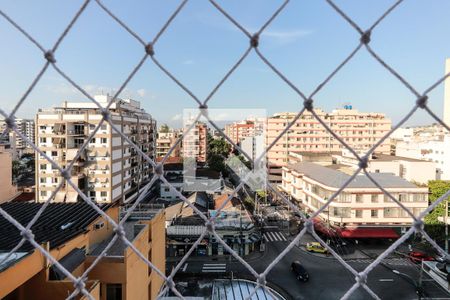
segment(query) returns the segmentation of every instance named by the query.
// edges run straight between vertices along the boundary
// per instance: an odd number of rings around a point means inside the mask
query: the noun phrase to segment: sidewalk
[[[191,256],[185,261],[188,262],[234,262],[238,260],[233,256],[229,255],[212,255],[210,256]],[[264,256],[266,251],[262,252],[256,250],[247,255],[242,257],[245,261],[249,262],[260,259]],[[166,261],[170,263],[178,262],[182,260],[183,256],[178,256],[176,257],[166,257]]]

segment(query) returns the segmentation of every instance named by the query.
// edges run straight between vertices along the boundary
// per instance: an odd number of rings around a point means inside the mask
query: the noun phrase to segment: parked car
[[[323,253],[327,253],[327,249],[324,247],[318,242],[308,242],[306,245],[306,250],[310,252]]]
[[[305,282],[309,280],[309,274],[299,261],[293,261],[291,265],[291,271],[293,271],[297,279],[297,280]]]
[[[423,252],[419,251],[411,251],[409,254],[409,258],[412,262],[416,263],[420,263],[423,261],[432,261],[435,259],[431,256],[430,256]]]

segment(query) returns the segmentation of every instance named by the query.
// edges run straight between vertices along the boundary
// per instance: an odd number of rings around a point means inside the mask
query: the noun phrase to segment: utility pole
[[[445,251],[447,255],[448,253],[448,199],[446,199],[445,202],[446,203],[445,210],[444,220],[445,224]]]

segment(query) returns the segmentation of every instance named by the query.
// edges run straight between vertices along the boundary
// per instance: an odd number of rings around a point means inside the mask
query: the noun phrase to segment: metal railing
[[[389,254],[414,233],[420,233],[441,255],[447,255],[444,250],[435,243],[424,230],[423,218],[446,198],[450,195],[449,190],[417,217],[399,201],[386,191],[366,170],[369,157],[374,151],[391,133],[402,125],[419,109],[426,111],[436,121],[450,131],[449,127],[427,106],[428,94],[441,84],[450,74],[447,74],[422,92],[418,91],[398,72],[380,57],[371,46],[371,34],[388,15],[402,4],[403,0],[395,1],[369,28],[363,29],[338,6],[331,0],[323,0],[359,34],[359,43],[349,54],[313,91],[310,95],[306,94],[279,70],[259,49],[259,44],[264,42],[260,37],[272,21],[279,17],[280,13],[288,7],[289,0],[285,0],[256,32],[252,33],[242,25],[215,0],[208,0],[226,19],[242,33],[249,43],[238,59],[203,101],[198,97],[157,59],[158,41],[189,0],[183,0],[151,40],[140,36],[99,0],[85,0],[51,48],[46,48],[5,12],[0,9],[0,15],[42,52],[44,60],[42,67],[15,106],[9,114],[0,108],[0,114],[5,118],[7,126],[0,139],[12,130],[50,163],[78,193],[81,198],[109,222],[114,228],[115,236],[87,270],[81,276],[75,276],[65,268],[45,249],[35,241],[31,228],[47,206],[43,205],[31,222],[24,227],[0,207],[0,214],[21,231],[22,239],[19,243],[0,263],[4,262],[27,241],[31,244],[72,281],[75,288],[69,299],[81,294],[90,299],[94,299],[86,286],[89,273],[106,253],[116,240],[120,239],[165,281],[164,287],[159,295],[165,294],[169,289],[179,297],[184,298],[175,287],[174,276],[207,233],[213,235],[220,244],[251,272],[257,283],[250,297],[254,295],[258,288],[263,288],[270,293],[266,286],[266,276],[281,259],[296,245],[307,231],[311,234],[348,270],[355,276],[355,284],[341,297],[346,300],[357,288],[362,287],[375,299],[380,299],[367,284],[367,275]],[[203,115],[218,132],[246,157],[251,158],[229,139],[225,134],[208,116],[208,104],[223,84],[248,56],[252,52],[256,53],[263,63],[288,85],[303,102],[296,116],[255,162],[255,166],[305,112],[309,111],[316,120],[336,139],[358,159],[359,164],[357,169],[338,191],[333,194],[321,208],[311,215],[307,217],[290,201],[268,182],[269,189],[276,194],[290,207],[302,216],[305,222],[304,228],[262,273],[258,273],[247,262],[228,246],[215,231],[214,225],[215,217],[209,218],[194,206],[165,179],[163,170],[164,164],[176,145],[172,147],[161,162],[157,163],[149,157],[120,130],[111,120],[110,106],[148,59],[154,64],[186,93],[198,106],[200,112],[196,119]],[[362,157],[339,136],[329,128],[325,121],[318,116],[314,109],[314,98],[328,83],[356,54],[364,49],[411,92],[411,107],[400,121]],[[360,172],[364,173],[368,178],[413,219],[413,226],[362,271],[358,272],[352,267],[316,234],[312,219],[325,210]],[[97,5],[135,39],[142,47],[142,56],[107,105],[101,105],[63,70],[56,61],[59,47],[88,5]],[[98,106],[103,118],[82,144],[76,158],[64,168],[59,165],[17,129],[14,116],[46,71],[51,67],[80,92]],[[151,164],[154,169],[154,175],[141,194],[122,217],[120,222],[116,222],[103,211],[71,181],[71,171],[77,159],[103,123],[107,123],[133,147],[140,156]],[[142,200],[146,193],[157,180],[161,180],[205,221],[205,230],[173,270],[167,276],[164,270],[159,270],[126,238],[123,224]],[[246,178],[245,177],[219,209],[219,212],[235,194],[242,189]],[[61,188],[62,183],[51,194],[46,203],[50,202]],[[193,122],[187,133],[195,126]]]

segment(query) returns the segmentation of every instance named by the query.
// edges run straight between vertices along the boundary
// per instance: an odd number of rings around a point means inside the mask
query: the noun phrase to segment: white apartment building
[[[446,126],[450,126],[450,79],[448,76],[444,82],[444,104],[443,121],[448,125]],[[445,64],[445,74],[449,74],[450,72],[450,58],[447,58]]]
[[[419,159],[397,156],[382,154],[372,154],[368,161],[368,166],[366,170],[371,173],[390,173],[396,176],[403,178],[408,181],[427,185],[428,181],[436,179],[436,166],[434,162]],[[353,170],[357,170],[359,161],[348,149],[344,149],[341,155],[333,155],[333,160],[338,164],[352,167]],[[358,151],[360,156],[364,155],[364,151]]]
[[[246,137],[241,140],[241,144],[240,146],[243,151],[248,154],[253,161],[254,161],[258,158],[264,153],[265,149],[265,139],[263,135],[258,135],[256,136],[252,136]]]
[[[140,156],[134,148],[108,124],[103,123],[86,148],[80,155],[73,166],[71,177],[72,181],[89,197],[94,201],[103,203],[132,201],[138,196],[139,192],[150,179],[152,174],[152,169],[149,163]],[[101,112],[94,102],[64,102],[62,106],[47,110],[39,110],[36,116],[36,134],[38,147],[59,164],[64,167],[74,160],[81,146],[98,125],[102,118]],[[116,99],[110,107],[111,121],[116,126],[135,143],[150,157],[154,159],[156,126],[156,121],[140,107],[140,103],[130,99]],[[36,201],[45,202],[63,179],[60,175],[43,156],[39,155],[36,159]],[[52,201],[59,202],[76,202],[78,197],[76,191],[65,181],[63,187],[56,195]],[[103,108],[113,98],[108,95],[94,96]]]
[[[16,151],[19,156],[25,152],[32,152],[31,146],[19,135],[15,131],[11,131],[3,142],[9,142],[12,148]],[[35,124],[34,120],[17,118],[16,117],[15,122],[18,131],[25,136],[32,142],[35,143]],[[3,133],[7,126],[4,120],[0,120],[0,132]]]
[[[310,112],[305,111],[302,115],[295,123],[268,152],[267,159],[269,165],[272,181],[281,182],[281,167],[286,165],[288,161],[289,152],[340,152],[344,147],[341,143],[332,136],[314,117]],[[352,147],[368,150],[388,132],[391,128],[391,120],[387,119],[384,114],[378,113],[362,113],[348,105],[341,109],[333,110],[330,114],[318,109],[314,109],[318,116],[338,135],[349,145]],[[279,113],[267,119],[266,132],[266,147],[270,145],[295,117],[296,113],[288,112],[290,113]],[[377,153],[390,154],[390,143],[388,137],[376,150]]]
[[[436,179],[446,180],[450,180],[450,134],[440,136],[441,140],[428,140],[420,141],[422,140],[408,141],[398,141],[396,147],[396,155],[406,157],[418,159],[427,161],[434,162],[437,170]]]
[[[333,225],[341,227],[398,227],[402,228],[411,226],[412,220],[410,216],[380,190],[364,175],[357,175],[355,179],[332,201],[327,209],[319,215],[321,219]],[[295,163],[282,168],[282,183],[279,187],[289,195],[307,212],[313,212],[325,204],[328,199],[347,181],[350,175],[331,168],[308,162]],[[428,207],[428,188],[419,187],[397,176],[387,173],[373,173],[373,177],[388,191],[416,215]]]

